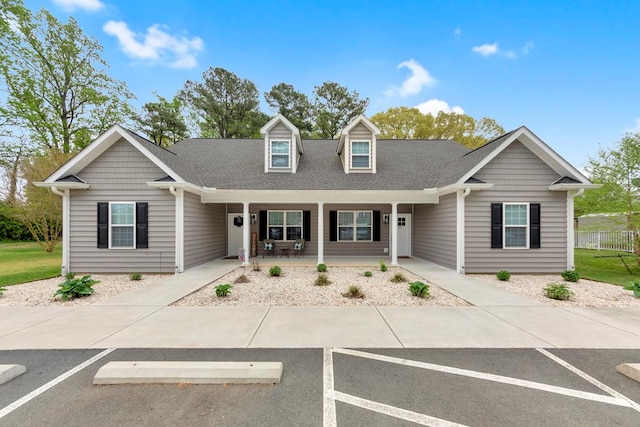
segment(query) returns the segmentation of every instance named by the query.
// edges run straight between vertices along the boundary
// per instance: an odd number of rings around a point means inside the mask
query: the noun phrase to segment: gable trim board
[[[208,178],[202,168],[216,168],[215,163],[202,164],[198,167],[198,162],[191,159],[178,142],[175,152],[149,145],[153,144],[119,126],[114,126],[94,141],[83,151],[60,168],[43,182],[36,184],[45,187],[49,187],[55,192],[63,197],[63,208],[67,202],[67,210],[62,220],[67,221],[64,242],[68,242],[77,237],[68,231],[78,219],[70,217],[69,203],[82,193],[93,194],[96,190],[96,180],[79,178],[75,179],[66,179],[70,176],[74,176],[89,167],[119,141],[125,141],[155,165],[163,173],[153,174],[153,178],[144,180],[143,184],[151,191],[166,191],[173,201],[172,230],[175,237],[171,242],[174,247],[172,256],[175,260],[175,272],[179,273],[199,262],[211,259],[211,255],[199,255],[198,251],[202,251],[207,242],[190,245],[189,263],[185,263],[185,251],[188,244],[185,240],[185,223],[187,219],[185,215],[185,193],[190,194],[190,203],[198,201],[202,205],[219,206],[213,210],[202,210],[202,213],[197,213],[197,226],[190,223],[190,236],[198,236],[197,227],[208,227],[205,211],[216,217],[222,212],[226,212],[229,204],[242,204],[243,218],[248,227],[243,230],[243,243],[245,254],[249,254],[250,221],[251,215],[256,213],[254,206],[268,206],[278,210],[280,205],[295,205],[314,206],[313,213],[304,208],[305,213],[310,212],[309,216],[305,215],[305,236],[311,228],[319,236],[314,245],[310,245],[308,253],[318,252],[318,263],[323,261],[325,244],[332,242],[329,235],[324,236],[326,226],[330,228],[327,233],[334,233],[332,222],[333,216],[330,211],[324,212],[324,208],[341,210],[341,206],[350,206],[349,211],[352,206],[357,206],[356,210],[372,210],[380,217],[380,206],[384,207],[381,213],[390,214],[392,222],[384,225],[385,232],[390,234],[381,240],[389,239],[383,245],[390,246],[390,253],[380,253],[380,256],[391,255],[392,263],[397,260],[397,219],[400,205],[404,206],[404,212],[411,212],[413,217],[411,239],[412,252],[418,257],[430,257],[437,248],[425,247],[421,240],[427,240],[434,237],[446,251],[439,262],[461,273],[475,271],[468,266],[470,244],[477,245],[477,236],[469,241],[470,231],[487,235],[491,233],[489,220],[483,227],[474,216],[483,200],[506,203],[514,201],[512,197],[519,192],[514,188],[505,193],[504,184],[499,184],[483,173],[489,164],[512,146],[515,142],[519,142],[518,147],[523,147],[537,159],[539,164],[545,164],[550,170],[543,175],[549,177],[546,185],[542,186],[538,178],[537,194],[551,194],[566,191],[567,195],[564,204],[562,218],[558,214],[559,204],[554,203],[547,216],[547,209],[542,206],[544,221],[551,225],[550,233],[566,236],[564,245],[567,255],[567,267],[573,266],[573,253],[572,249],[573,223],[572,219],[573,199],[577,193],[586,189],[599,187],[593,184],[576,169],[571,166],[526,128],[522,127],[499,138],[478,150],[449,150],[450,164],[456,163],[456,155],[465,155],[476,152],[475,157],[470,157],[459,165],[458,170],[468,166],[468,170],[461,175],[454,170],[454,174],[458,174],[456,179],[440,179],[443,185],[425,188],[421,190],[413,189],[400,189],[383,185],[382,189],[376,184],[388,169],[376,170],[377,158],[381,149],[377,144],[379,129],[364,116],[360,116],[347,126],[338,141],[337,155],[344,151],[341,170],[344,177],[348,174],[350,167],[349,149],[350,132],[356,130],[358,140],[362,139],[364,129],[371,133],[370,159],[372,168],[369,174],[357,173],[351,178],[337,178],[345,182],[372,182],[370,189],[362,189],[362,185],[351,188],[341,186],[339,190],[332,188],[317,188],[303,189],[272,186],[264,189],[260,185],[253,189],[249,180],[247,187],[216,188],[216,181]],[[309,164],[323,159],[301,157],[303,146],[298,130],[284,116],[278,115],[260,130],[264,134],[265,152],[265,173],[273,175],[267,167],[270,160],[268,150],[271,137],[269,133],[276,129],[281,133],[286,128],[291,141],[290,146],[290,156],[291,166],[289,174],[278,173],[286,179],[286,175],[299,175],[298,180],[309,180],[304,173],[308,173]],[[421,163],[423,170],[433,170],[429,163],[430,157],[420,158],[414,154],[411,159]],[[69,268],[70,262],[69,245],[63,244],[63,268]],[[530,204],[538,203],[535,195],[524,193],[520,200]],[[226,229],[226,217],[219,221],[216,219],[209,223]],[[226,254],[226,243],[222,242],[225,247],[209,251],[212,254]],[[326,245],[330,254],[337,249],[334,243]],[[425,221],[429,216],[437,213],[438,221]],[[115,196],[108,201],[121,200],[130,201],[132,197],[120,198]],[[108,179],[100,184],[100,188],[107,189],[110,181]],[[242,156],[243,145],[238,145],[237,156]],[[411,165],[407,164],[397,165],[392,163],[395,169]],[[396,143],[392,141],[385,141],[385,148]],[[439,166],[449,167],[441,158]],[[445,200],[446,209],[437,208]],[[558,238],[554,236],[552,246],[557,244]],[[442,141],[438,141],[439,146],[449,146]],[[479,199],[476,195],[486,192],[487,194]],[[517,182],[517,174],[511,178],[512,182]],[[477,253],[470,259],[477,265],[478,259],[473,260]],[[152,249],[155,244],[153,240],[148,244]],[[114,186],[111,194],[119,188],[127,188]],[[158,224],[148,224],[152,230]],[[416,179],[409,188],[415,188]],[[545,196],[547,200],[559,200],[556,198],[549,198]],[[157,179],[158,174],[166,178]],[[144,200],[143,196],[133,200]],[[558,234],[560,225],[564,229]],[[310,221],[315,220],[316,228]],[[437,229],[448,230],[443,233]],[[404,147],[400,141],[398,147]],[[379,227],[374,227],[379,234]],[[201,182],[200,176],[206,179]],[[319,153],[311,149],[311,153]],[[541,204],[549,203],[543,200]],[[152,209],[153,202],[148,207]],[[244,263],[249,263],[247,257]],[[236,144],[243,144],[240,140]],[[504,192],[506,198],[501,197]],[[377,172],[378,177],[373,176]],[[256,177],[250,178],[255,181]],[[496,147],[491,146],[495,143]]]

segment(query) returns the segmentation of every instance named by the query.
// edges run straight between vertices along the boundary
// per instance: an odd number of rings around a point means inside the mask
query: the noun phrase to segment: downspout
[[[184,271],[184,189],[177,189],[173,186],[169,186],[170,193],[176,198],[175,213],[175,262],[174,273],[177,274]]]
[[[53,193],[62,197],[62,205],[63,209],[62,216],[63,223],[62,224],[62,259],[61,274],[64,276],[69,273],[70,267],[70,228],[69,230],[70,222],[70,194],[68,189],[61,191],[55,186],[51,186],[51,190]]]
[[[457,262],[456,269],[459,274],[465,274],[465,198],[470,194],[471,188],[468,187],[463,190],[459,190],[457,193],[457,220],[456,224],[457,242]]]
[[[575,263],[574,259],[575,255],[575,234],[574,211],[574,198],[580,196],[585,192],[584,187],[575,191],[567,191],[567,270],[575,270]]]

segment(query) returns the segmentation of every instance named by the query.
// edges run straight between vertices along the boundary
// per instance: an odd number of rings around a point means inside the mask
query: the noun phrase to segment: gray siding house
[[[512,272],[543,273],[573,269],[573,200],[576,195],[596,186],[525,127],[518,128],[473,151],[450,140],[380,140],[378,127],[361,115],[344,129],[339,140],[301,140],[299,130],[280,114],[262,128],[263,139],[187,139],[165,149],[121,127],[112,127],[38,186],[48,187],[63,198],[63,272],[180,272],[208,261],[239,254],[243,263],[264,255],[267,240],[274,240],[277,250],[291,247],[304,238],[305,255],[322,263],[325,256],[390,256],[393,265],[402,257],[417,257],[463,273],[495,272],[504,268]]]

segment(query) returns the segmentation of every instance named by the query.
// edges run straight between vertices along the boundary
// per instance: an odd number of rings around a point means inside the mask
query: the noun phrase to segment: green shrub
[[[138,281],[142,279],[142,274],[140,273],[132,273],[130,276],[130,280],[133,281]]]
[[[408,288],[411,294],[414,296],[418,297],[423,298],[429,295],[429,285],[419,281],[409,282],[409,286]]]
[[[317,271],[320,272],[326,272],[327,270],[327,266],[323,263],[321,263],[317,265]]]
[[[393,277],[389,280],[394,283],[399,283],[406,282],[407,280],[402,273],[395,273]]]
[[[7,289],[4,287],[0,287],[0,297],[4,296],[4,293]]]
[[[68,273],[64,282],[59,285],[59,288],[53,296],[54,297],[60,295],[63,302],[74,298],[85,297],[93,294],[94,290],[92,286],[100,282],[93,279],[92,280],[90,275],[86,275],[79,279],[75,279],[75,273]]]
[[[19,220],[17,208],[4,202],[0,202],[0,241],[32,241],[33,237],[26,225]]]
[[[562,278],[566,281],[571,282],[577,282],[580,278],[580,276],[578,272],[574,270],[566,270],[561,273]]]
[[[342,294],[344,297],[349,298],[359,299],[364,298],[364,295],[358,286],[354,285],[353,285],[348,288],[348,291]]]
[[[245,275],[243,274],[239,276],[234,280],[235,285],[236,284],[241,283],[246,283],[250,282],[249,278]]]
[[[223,284],[215,287],[215,292],[217,297],[224,297],[228,296],[231,292],[231,289],[234,287],[230,284]]]
[[[329,279],[328,280],[328,275],[324,273],[319,273],[314,284],[317,286],[326,286],[330,284],[331,283]]]
[[[509,271],[504,270],[500,270],[496,275],[497,279],[501,281],[507,281],[509,280],[511,275]]]
[[[278,266],[274,266],[269,269],[269,273],[271,277],[279,277],[281,274],[281,268]]]
[[[555,283],[549,283],[544,289],[548,298],[559,300],[569,300],[574,294],[565,284]]]
[[[261,271],[261,267],[259,262],[257,261],[252,261],[251,266],[252,264],[252,271],[256,271],[255,272]]]
[[[372,272],[370,271],[366,271],[363,273],[365,277],[372,277]]]
[[[623,289],[633,291],[634,295],[636,298],[640,298],[640,281],[635,281],[630,284],[624,286]]]
[[[387,271],[387,267],[383,260],[381,259],[379,262],[380,271],[385,272]]]

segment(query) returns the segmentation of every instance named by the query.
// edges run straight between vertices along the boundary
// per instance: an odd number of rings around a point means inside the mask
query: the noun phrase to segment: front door
[[[228,242],[227,249],[228,247],[228,252],[227,256],[238,256],[238,250],[243,247],[243,227],[239,227],[234,224],[234,218],[238,217],[238,216],[242,217],[243,213],[228,213],[228,221],[227,226]]]
[[[411,214],[398,214],[398,228],[397,226],[398,234],[397,245],[398,253],[398,257],[407,257],[411,256]]]

